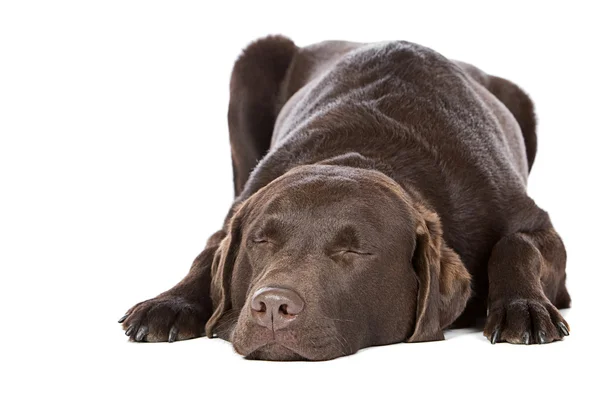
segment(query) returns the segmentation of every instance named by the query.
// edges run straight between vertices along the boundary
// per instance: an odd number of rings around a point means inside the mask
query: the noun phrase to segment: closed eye
[[[359,251],[355,250],[342,250],[335,252],[335,254],[342,255],[352,255],[369,256],[373,255],[372,253]]]

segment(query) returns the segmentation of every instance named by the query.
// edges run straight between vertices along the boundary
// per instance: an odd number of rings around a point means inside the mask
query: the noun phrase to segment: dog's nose
[[[283,329],[296,319],[298,314],[301,313],[304,307],[304,303],[300,296],[295,292],[289,289],[283,288],[265,287],[256,291],[251,300],[251,310],[253,318],[259,325],[275,330]]]

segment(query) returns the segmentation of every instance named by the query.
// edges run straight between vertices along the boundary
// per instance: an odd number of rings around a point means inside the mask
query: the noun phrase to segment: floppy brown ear
[[[440,340],[444,339],[442,330],[451,324],[462,312],[471,293],[470,284],[470,276],[459,256],[451,248],[447,246],[443,238],[441,223],[437,214],[418,203],[415,207],[417,211],[417,242],[413,258],[413,265],[419,281],[419,287],[415,328],[413,333],[407,342],[416,342]]]
[[[224,313],[231,309],[231,296],[230,291],[231,279],[235,262],[239,248],[241,236],[241,229],[242,213],[241,209],[234,214],[229,223],[228,227],[227,236],[222,240],[213,260],[211,270],[211,296],[214,310],[205,327],[207,337],[212,338],[215,334],[215,327]]]

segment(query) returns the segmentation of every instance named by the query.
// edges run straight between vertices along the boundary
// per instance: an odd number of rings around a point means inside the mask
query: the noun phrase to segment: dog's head
[[[231,219],[227,237],[222,241],[213,263],[211,293],[215,310],[207,325],[207,332],[231,341],[237,352],[250,358],[277,360],[325,360],[353,353],[363,347],[405,341],[443,340],[442,329],[450,324],[463,310],[470,293],[470,277],[458,255],[444,243],[439,218],[391,179],[378,171],[331,165],[309,165],[295,168],[269,184],[240,205]]]

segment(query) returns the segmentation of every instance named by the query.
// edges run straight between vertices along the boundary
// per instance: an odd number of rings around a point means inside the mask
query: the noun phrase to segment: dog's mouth
[[[250,360],[256,360],[279,361],[306,361],[310,359],[286,347],[279,343],[275,342],[271,342],[255,350],[249,354],[244,357]]]
[[[335,331],[329,327],[323,326],[313,329],[290,329],[276,331],[250,326],[235,330],[232,334],[230,339],[236,351],[248,359],[258,360],[281,361],[320,361],[332,359],[352,353],[350,346],[340,344],[344,338],[337,336]],[[323,332],[325,328],[328,332]]]

